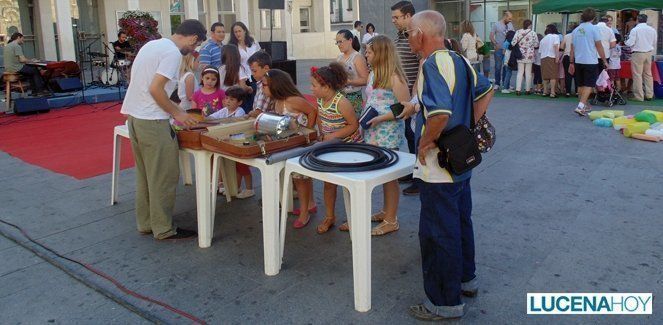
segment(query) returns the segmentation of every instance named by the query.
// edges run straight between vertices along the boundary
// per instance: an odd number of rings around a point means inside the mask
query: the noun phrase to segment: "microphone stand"
[[[80,103],[87,103],[85,95],[86,83],[85,77],[85,73],[84,69],[81,69],[82,78],[83,79],[82,86],[82,102]],[[81,48],[81,44],[80,35],[78,27],[78,24],[73,24],[73,26],[76,30],[77,42],[78,40],[79,45],[79,49]],[[81,68],[83,67],[85,53],[86,52],[82,51],[81,60]]]
[[[98,41],[99,41],[100,38],[96,39],[94,39],[91,43],[86,46],[84,50],[88,55],[90,58],[89,62],[91,74],[91,84],[94,84],[94,79],[93,64],[93,60],[91,55],[89,55],[92,44],[93,45]]]

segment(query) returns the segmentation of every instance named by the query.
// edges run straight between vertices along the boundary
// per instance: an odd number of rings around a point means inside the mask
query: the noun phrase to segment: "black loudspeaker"
[[[284,41],[275,41],[271,42],[259,42],[260,47],[266,51],[272,57],[272,61],[283,61],[287,60],[287,43]]]
[[[83,84],[81,82],[80,78],[76,77],[71,77],[69,78],[58,78],[50,80],[50,85],[51,89],[55,92],[67,92],[80,90],[83,88]]]
[[[49,107],[48,102],[46,97],[26,97],[20,98],[13,99],[14,105],[14,112],[17,114],[34,112],[41,111],[48,111]]]
[[[286,60],[284,61],[273,61],[271,68],[275,69],[279,69],[289,74],[291,77],[294,83],[297,84],[297,77],[296,60]]]
[[[285,0],[259,0],[259,9],[285,9]]]

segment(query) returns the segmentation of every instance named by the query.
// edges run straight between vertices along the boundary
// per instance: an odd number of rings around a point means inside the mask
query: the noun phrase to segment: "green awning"
[[[532,9],[534,14],[538,14],[550,12],[557,13],[572,13],[579,12],[588,7],[591,7],[600,11],[616,10],[633,9],[637,10],[650,9],[660,10],[663,6],[663,0],[586,0],[582,1],[560,0],[535,0],[533,2]]]

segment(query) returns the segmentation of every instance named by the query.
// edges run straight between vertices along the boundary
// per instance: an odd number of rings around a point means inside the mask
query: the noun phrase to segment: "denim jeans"
[[[23,75],[27,76],[31,87],[33,94],[39,92],[43,91],[45,86],[44,81],[38,69],[34,66],[24,65],[18,72]]]
[[[507,66],[503,66],[503,70],[502,75],[503,76],[502,83],[502,88],[505,89],[509,89],[512,76],[512,70]]]
[[[471,217],[472,205],[470,179],[454,183],[428,183],[418,180],[421,205],[419,235],[425,292],[428,299],[434,306],[461,306],[461,282],[468,282],[476,277],[474,237]]]
[[[501,70],[502,65],[503,67],[504,55],[504,49],[494,50],[495,70],[495,85],[500,86],[502,68]]]

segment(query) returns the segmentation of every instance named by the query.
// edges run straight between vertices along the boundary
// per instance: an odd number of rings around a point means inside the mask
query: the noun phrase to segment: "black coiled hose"
[[[387,168],[398,162],[399,157],[394,151],[369,144],[353,143],[335,143],[313,149],[301,156],[299,161],[302,166],[310,170],[321,172],[357,172],[368,171]],[[355,152],[369,155],[374,158],[368,161],[343,163],[324,160],[317,158],[321,155],[336,152]]]

